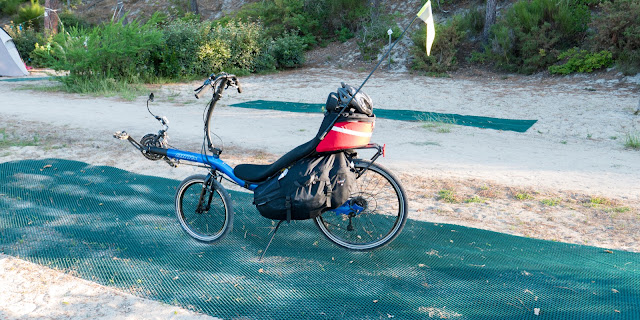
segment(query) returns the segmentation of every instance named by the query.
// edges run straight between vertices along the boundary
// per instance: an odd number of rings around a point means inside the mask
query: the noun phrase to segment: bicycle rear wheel
[[[232,230],[233,224],[233,211],[232,202],[228,193],[220,183],[211,176],[199,175],[193,175],[183,180],[176,192],[175,201],[176,215],[183,230],[192,237],[198,241],[210,243],[221,239]]]
[[[351,208],[362,208],[348,213],[340,213],[334,210],[323,213],[314,220],[321,232],[331,241],[338,245],[352,250],[363,251],[379,248],[391,242],[400,233],[406,222],[408,209],[408,201],[404,191],[398,179],[384,167],[366,160],[356,159],[354,161],[356,172],[361,174],[356,180],[356,185],[348,201]]]

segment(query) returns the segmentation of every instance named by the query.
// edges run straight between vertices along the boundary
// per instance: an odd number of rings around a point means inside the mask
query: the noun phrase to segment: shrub
[[[488,59],[495,62],[497,66],[509,71],[515,71],[523,73],[532,73],[557,62],[558,56],[561,51],[569,48],[578,45],[585,36],[587,25],[590,19],[590,12],[587,6],[575,1],[533,0],[531,1],[519,1],[512,6],[496,24],[492,27],[491,44],[485,51]]]
[[[297,67],[303,64],[305,60],[304,52],[307,45],[305,44],[303,39],[296,34],[292,33],[285,33],[285,35],[274,40],[271,45],[269,53],[273,56],[278,67],[283,68],[290,68]]]
[[[368,18],[370,14],[369,1],[365,0],[305,0],[304,10],[318,19],[320,27],[320,35],[325,36],[332,36],[326,33],[331,29],[335,36],[339,38],[346,35],[348,40],[349,36],[349,32],[353,33],[359,29]]]
[[[381,8],[376,9],[372,8],[360,28],[359,34],[358,45],[361,53],[362,59],[366,61],[377,60],[379,51],[388,43],[388,36],[387,31],[390,25],[393,32],[392,36],[392,40],[397,39],[401,33],[401,31],[395,22],[393,15],[383,14]]]
[[[153,80],[156,76],[155,63],[162,44],[162,33],[150,24],[142,24],[137,21],[133,21],[125,26],[118,22],[104,24],[90,30],[71,28],[67,34],[59,34],[52,38],[52,42],[46,46],[39,46],[36,51],[44,57],[57,70],[69,70],[69,77],[62,78],[66,85],[72,85],[82,82],[90,82],[95,80],[112,79],[117,82],[124,81],[134,83]]]
[[[203,70],[202,60],[199,55],[200,47],[205,41],[208,29],[202,24],[189,21],[175,20],[166,25],[162,32],[162,42],[164,46],[160,57],[159,72],[161,76],[176,79],[183,78],[187,76],[195,74],[210,73],[211,71],[207,70]],[[206,49],[201,53],[206,56]]]
[[[199,47],[197,56],[201,66],[201,73],[216,73],[221,71],[228,60],[231,57],[230,50],[226,44],[221,39],[214,39],[206,41]]]
[[[562,74],[564,75],[576,72],[582,72],[580,73],[591,72],[601,68],[610,66],[613,61],[611,52],[605,50],[595,53],[591,53],[586,50],[580,50],[577,48],[573,48],[564,52],[557,57],[561,60],[566,60],[565,64],[550,66],[549,71],[554,74]]]
[[[219,39],[229,48],[230,56],[225,66],[242,70],[250,71],[254,71],[254,60],[261,55],[266,45],[265,36],[261,24],[254,22],[243,22],[239,20],[230,20],[226,25],[218,24],[211,28],[209,35],[210,39]]]
[[[483,31],[485,19],[485,15],[484,11],[481,11],[482,8],[478,9],[471,9],[466,13],[459,18],[459,24],[458,29],[464,31],[468,32],[469,34],[476,35],[481,34]]]
[[[412,38],[414,45],[410,50],[412,57],[412,69],[429,72],[441,73],[455,69],[457,65],[457,55],[459,44],[465,34],[465,31],[460,31],[460,22],[459,17],[455,17],[446,24],[436,24],[436,36],[431,51],[431,56],[426,56],[426,27],[422,25],[419,31],[413,34]]]
[[[282,36],[287,32],[296,32],[304,40],[306,45],[311,46],[315,45],[321,40],[338,36],[344,38],[359,29],[369,13],[368,0],[266,0],[245,5],[235,16],[243,21],[259,21],[264,25],[266,37],[277,38]]]
[[[74,27],[77,28],[83,28],[87,29],[95,26],[87,21],[79,17],[72,12],[73,11],[65,10],[57,14],[61,22],[62,28],[67,29]]]
[[[300,36],[305,39],[306,44],[313,45],[317,43],[318,35],[323,33],[320,27],[318,16],[314,16],[309,12],[305,11],[305,0],[270,0],[268,1],[260,1],[246,5],[237,13],[237,17],[243,21],[260,21],[264,26],[267,37],[274,38],[281,36],[286,32],[291,32],[298,31]]]
[[[352,38],[355,36],[353,32],[347,28],[346,27],[342,27],[342,28],[336,31],[335,34],[337,38],[338,41],[343,42],[343,43]]]
[[[29,5],[24,6],[18,9],[17,15],[15,19],[15,24],[23,24],[27,26],[30,26],[37,30],[40,30],[43,24],[43,19],[40,17],[44,15],[45,10],[43,6],[39,4],[38,0],[31,0]]]
[[[25,63],[31,64],[31,54],[34,49],[37,42],[42,41],[43,36],[32,27],[28,26],[21,28],[15,25],[6,29],[7,33],[11,36],[18,52]]]
[[[607,50],[611,52],[618,65],[623,72],[630,74],[640,72],[640,0],[617,0],[613,2],[605,2],[601,5],[602,11],[601,15],[594,19],[590,26],[595,30],[593,40],[595,48],[599,50]]]
[[[21,4],[25,2],[24,0],[0,0],[0,7],[2,12],[8,15],[12,15],[16,13],[17,13],[18,9]]]
[[[253,67],[254,71],[259,73],[272,72],[276,70],[276,66],[277,62],[275,58],[268,51],[264,51],[263,53],[254,60],[254,65]]]

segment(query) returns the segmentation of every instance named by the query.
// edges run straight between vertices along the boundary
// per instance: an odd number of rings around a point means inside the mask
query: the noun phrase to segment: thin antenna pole
[[[379,67],[381,64],[390,53],[397,43],[402,39],[404,35],[407,31],[413,24],[418,18],[417,14],[409,25],[405,28],[399,38],[393,43],[389,49],[385,54],[380,60],[376,66],[367,77],[345,105],[341,110],[336,117],[331,123],[319,137],[320,140],[323,140],[328,133],[337,121],[340,115],[344,111],[359,92],[362,88],[368,81],[373,74]]]

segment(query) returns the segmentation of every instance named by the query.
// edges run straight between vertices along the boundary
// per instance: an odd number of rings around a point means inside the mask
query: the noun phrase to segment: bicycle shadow
[[[251,204],[251,194],[230,192],[235,205],[234,230],[220,242],[210,245],[195,242],[181,230],[174,215],[173,198],[178,181],[134,174],[110,167],[98,167],[75,161],[48,159],[0,163],[0,251],[144,297],[179,305],[224,318],[274,319],[279,318],[344,319],[376,319],[380,318],[417,319],[436,317],[467,319],[495,319],[534,318],[534,308],[540,308],[542,315],[554,318],[631,318],[640,307],[640,254],[617,252],[609,254],[597,248],[529,239],[469,228],[409,220],[402,234],[388,246],[371,252],[353,252],[337,247],[324,238],[311,221],[301,221],[283,225],[263,261],[257,261],[275,224],[258,214]]]

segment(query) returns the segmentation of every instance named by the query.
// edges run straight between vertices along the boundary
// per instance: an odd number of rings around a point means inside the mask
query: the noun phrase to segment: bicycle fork
[[[211,207],[211,203],[213,198],[214,188],[211,182],[214,178],[212,174],[209,174],[206,180],[203,185],[200,195],[197,208],[195,213],[202,214],[209,211]],[[208,189],[209,191],[208,199],[205,206],[205,199],[207,192]]]

